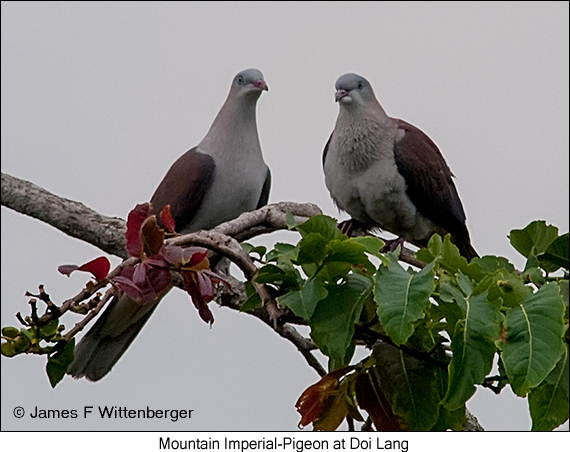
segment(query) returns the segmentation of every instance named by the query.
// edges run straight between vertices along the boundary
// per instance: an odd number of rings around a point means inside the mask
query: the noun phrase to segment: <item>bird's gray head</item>
[[[338,78],[335,85],[336,91],[335,96],[335,100],[345,106],[354,105],[362,105],[371,102],[377,102],[374,92],[368,80],[361,76],[353,73],[347,73]]]
[[[257,99],[263,90],[268,91],[268,87],[264,79],[262,72],[256,69],[252,68],[239,72],[233,79],[231,90],[242,95],[251,96]]]

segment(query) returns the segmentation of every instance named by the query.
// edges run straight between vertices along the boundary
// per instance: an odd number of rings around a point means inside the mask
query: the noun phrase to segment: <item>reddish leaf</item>
[[[121,274],[113,279],[129,297],[138,302],[143,304],[161,298],[171,288],[172,280],[168,266],[158,265],[151,265],[146,262],[141,262],[135,266],[126,268],[121,272]]]
[[[215,294],[214,290],[213,283],[203,272],[199,272],[196,274],[198,283],[198,288],[203,299],[207,304],[214,299]]]
[[[110,268],[110,261],[105,257],[101,256],[83,265],[77,270],[91,272],[95,277],[99,281],[103,280],[109,272]]]
[[[143,295],[142,290],[128,277],[119,275],[112,280],[118,284],[121,289],[128,295],[128,297],[137,302],[141,302]]]
[[[110,269],[110,264],[109,260],[105,257],[101,256],[80,266],[74,265],[62,265],[58,267],[58,271],[63,274],[69,276],[72,272],[77,271],[82,271],[91,273],[95,278],[99,281],[103,280],[107,275]]]
[[[142,233],[141,228],[144,222],[150,216],[150,206],[149,202],[144,204],[139,204],[128,214],[127,223],[127,229],[125,234],[126,240],[126,248],[129,254],[134,257],[141,258],[143,248]]]
[[[355,389],[358,403],[361,409],[367,411],[373,423],[378,431],[405,431],[409,429],[402,419],[394,414],[391,407],[382,390],[378,378],[375,374],[373,369],[369,369],[368,371],[360,373],[357,377]]]
[[[145,262],[149,265],[160,268],[170,268],[169,264],[162,255],[156,255],[147,258],[143,261]]]
[[[172,233],[175,233],[175,222],[171,214],[170,209],[170,205],[166,205],[162,211],[160,215],[160,218],[162,223],[167,230]]]
[[[133,267],[134,271],[132,275],[132,280],[135,285],[142,289],[147,281],[147,264],[141,262]]]
[[[212,297],[208,301],[209,293],[203,280],[204,276],[199,273],[201,272],[194,272],[186,271],[182,273],[184,281],[184,285],[186,290],[190,295],[194,304],[197,309],[199,314],[203,321],[211,324],[215,321],[213,315],[206,304],[213,298],[213,290],[211,291]],[[200,287],[206,290],[205,297],[202,293]]]
[[[342,376],[353,369],[350,367],[346,367],[332,372],[324,376],[316,383],[308,387],[300,396],[295,405],[301,417],[300,426],[303,427],[317,420],[324,412],[325,402],[328,398],[337,394],[335,391],[338,387]]]
[[[69,264],[65,264],[67,265],[62,265],[58,266],[58,271],[63,274],[67,276],[70,276],[70,274],[79,269],[79,265]]]
[[[144,221],[141,227],[144,254],[147,256],[154,256],[158,254],[163,246],[165,234],[164,230],[159,227],[157,221],[156,216],[152,215]]]
[[[213,283],[223,283],[226,287],[227,289],[231,290],[232,288],[231,283],[220,275],[210,270],[202,270],[202,273],[209,276],[209,277]]]
[[[183,248],[179,246],[164,245],[159,253],[169,263],[175,266],[187,266],[192,267],[204,260],[207,256],[207,249],[199,247],[191,247]]]

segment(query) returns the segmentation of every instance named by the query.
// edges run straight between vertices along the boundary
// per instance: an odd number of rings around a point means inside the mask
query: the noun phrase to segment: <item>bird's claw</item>
[[[397,238],[392,240],[385,240],[385,245],[382,249],[381,252],[394,252],[400,244],[403,248],[403,246],[405,239],[401,237]]]

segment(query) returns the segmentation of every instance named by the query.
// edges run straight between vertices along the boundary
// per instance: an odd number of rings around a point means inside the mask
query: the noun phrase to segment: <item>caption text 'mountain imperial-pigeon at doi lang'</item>
[[[342,437],[338,439],[302,439],[287,436],[281,437],[249,439],[234,439],[227,437],[220,439],[214,439],[210,437],[206,439],[174,439],[169,436],[159,438],[159,450],[234,450],[242,452],[257,450],[279,450],[289,452],[323,451],[328,450],[390,450],[402,452],[408,452],[408,440],[397,440],[388,439],[378,436],[372,437],[358,436]]]

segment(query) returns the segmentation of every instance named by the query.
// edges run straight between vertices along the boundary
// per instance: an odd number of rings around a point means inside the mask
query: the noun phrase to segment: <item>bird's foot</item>
[[[403,248],[403,246],[405,239],[401,237],[397,238],[392,240],[385,240],[385,245],[382,249],[381,252],[385,253],[388,252],[394,252],[400,244]]]
[[[356,230],[364,227],[364,225],[360,222],[356,220],[351,218],[340,223],[337,226],[341,232],[341,233],[345,234],[349,237],[351,237]]]

